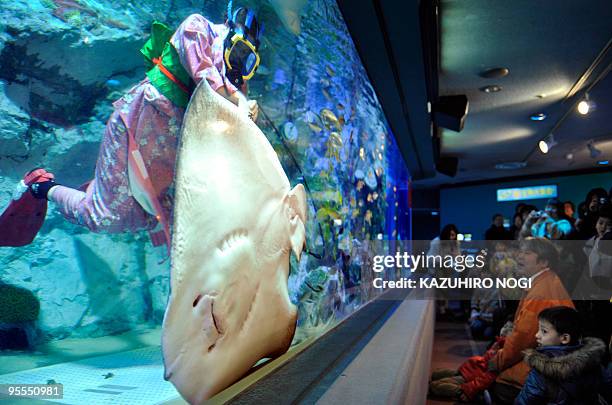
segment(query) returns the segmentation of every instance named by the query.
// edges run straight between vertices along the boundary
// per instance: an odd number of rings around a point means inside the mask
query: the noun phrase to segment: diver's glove
[[[50,189],[58,184],[53,180],[46,181],[33,183],[29,188],[32,195],[37,199],[47,199],[48,193]]]

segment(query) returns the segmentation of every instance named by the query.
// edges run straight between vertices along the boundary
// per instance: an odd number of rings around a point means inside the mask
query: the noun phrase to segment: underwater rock
[[[14,5],[13,15],[29,15],[19,20],[10,20],[6,25],[6,31],[20,33],[6,40],[0,54],[0,79],[5,80],[11,88],[11,97],[17,105],[38,119],[66,126],[86,121],[98,98],[102,97],[108,90],[104,84],[107,78],[119,72],[125,73],[134,70],[144,72],[142,58],[139,50],[144,40],[143,33],[136,27],[126,31],[96,26],[95,34],[83,28],[49,22],[50,13],[47,9],[31,13],[26,1],[20,9]]]
[[[211,89],[207,81],[203,79],[193,95],[185,115],[177,157],[176,190],[171,261],[171,294],[163,325],[162,345],[166,379],[170,380],[185,399],[194,404],[201,403],[237,380],[263,357],[277,357],[288,349],[294,334],[297,318],[297,308],[289,300],[287,285],[291,250],[299,258],[305,242],[306,198],[304,188],[300,183],[292,189],[276,154],[261,130],[239,109]],[[203,175],[193,177],[194,170]]]
[[[30,116],[26,113],[7,97],[5,90],[6,84],[0,80],[0,157],[10,157],[19,158],[27,155],[29,149],[28,134],[30,123]]]

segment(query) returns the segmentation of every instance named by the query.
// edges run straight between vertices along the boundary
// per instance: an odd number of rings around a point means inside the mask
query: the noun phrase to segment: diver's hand
[[[248,105],[249,113],[249,117],[256,123],[259,111],[259,109],[258,104],[256,100],[248,100],[247,105]]]
[[[49,181],[37,182],[34,183],[29,186],[30,193],[37,199],[48,199],[48,194],[51,189],[57,185],[54,180],[47,180]]]

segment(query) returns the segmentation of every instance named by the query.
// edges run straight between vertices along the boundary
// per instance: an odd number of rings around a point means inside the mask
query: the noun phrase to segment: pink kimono
[[[62,186],[55,187],[48,198],[57,204],[61,213],[71,222],[85,226],[95,232],[109,232],[114,233],[155,228],[157,220],[143,209],[132,195],[129,184],[127,167],[128,143],[127,128],[131,130],[138,145],[155,189],[161,191],[161,204],[165,215],[171,223],[174,192],[173,184],[178,137],[185,110],[176,106],[164,96],[146,78],[113,104],[115,110],[109,118],[99,152],[94,178],[89,184],[85,192]],[[200,15],[194,14],[184,20],[172,37],[171,41],[178,53],[182,65],[197,84],[202,78],[206,78],[214,91],[225,85],[228,93],[233,94],[237,89],[226,79],[223,58],[223,42],[229,29],[223,24],[213,24]]]

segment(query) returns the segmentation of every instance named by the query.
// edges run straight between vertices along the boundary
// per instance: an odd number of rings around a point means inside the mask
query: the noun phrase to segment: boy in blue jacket
[[[536,337],[538,349],[527,351],[525,359],[531,368],[526,382],[515,401],[515,405],[544,404],[589,404],[612,403],[612,376],[604,368],[602,363],[606,350],[605,343],[597,338],[585,338],[580,344],[581,330],[581,322],[579,314],[572,308],[560,306],[545,309],[538,315],[539,327]],[[603,399],[608,402],[599,402]]]

